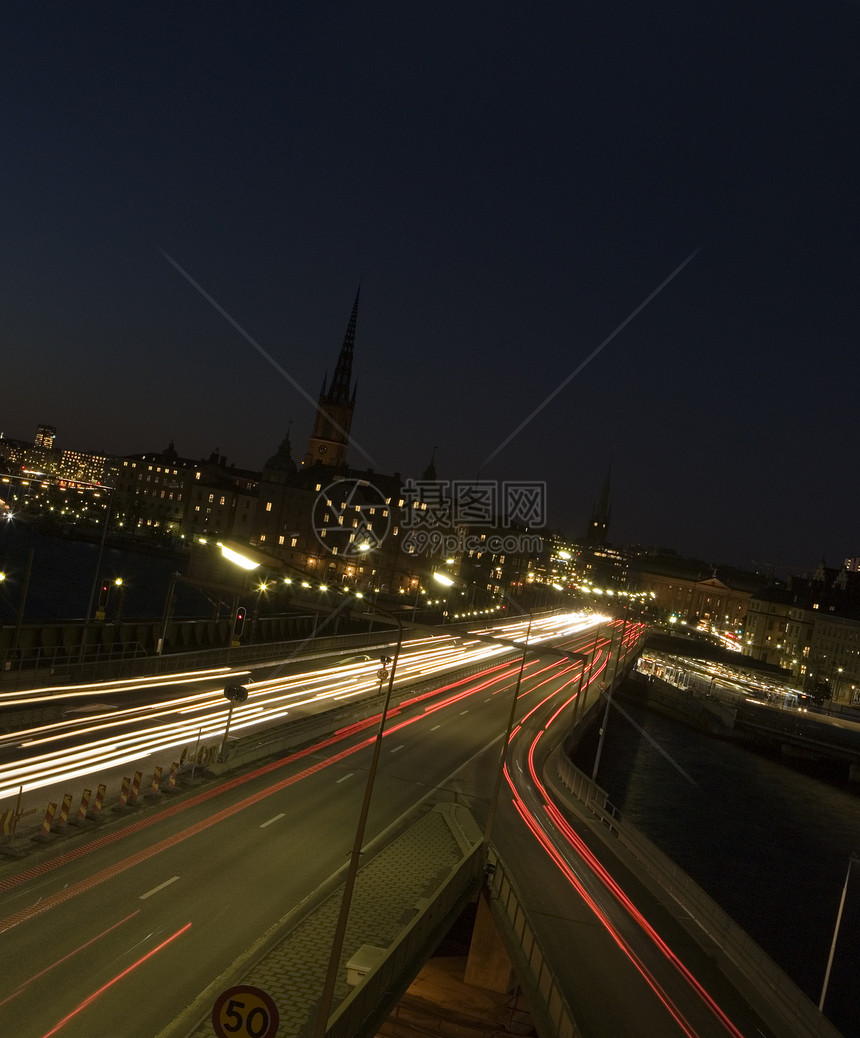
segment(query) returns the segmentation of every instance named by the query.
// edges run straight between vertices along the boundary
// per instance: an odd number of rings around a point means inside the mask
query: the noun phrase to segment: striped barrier
[[[57,818],[56,831],[64,831],[68,825],[68,821],[73,795],[71,794],[65,794],[62,801],[59,817]]]
[[[40,831],[32,839],[43,841],[48,839],[50,834],[53,820],[57,807],[57,803],[49,803],[46,812]]]
[[[16,812],[13,810],[9,810],[0,814],[0,831],[5,835],[11,835],[15,832],[16,816]]]
[[[79,808],[76,817],[72,819],[72,823],[77,826],[81,826],[85,824],[87,817],[88,806],[92,791],[89,789],[84,789],[82,795]]]
[[[160,794],[160,784],[162,772],[162,766],[156,766],[154,770],[149,792],[147,795],[150,799],[158,798]]]
[[[132,782],[131,789],[128,799],[128,806],[138,806],[138,798],[142,776],[142,771],[135,771]]]
[[[176,779],[179,767],[180,766],[178,762],[173,762],[171,766],[164,792],[173,793],[177,791],[176,784]]]
[[[124,777],[122,781],[118,804],[115,807],[116,810],[122,810],[127,807],[131,784],[131,779],[128,777]]]
[[[96,820],[100,819],[102,807],[106,791],[106,784],[99,784],[97,788],[95,800],[93,806],[88,815],[91,819]]]

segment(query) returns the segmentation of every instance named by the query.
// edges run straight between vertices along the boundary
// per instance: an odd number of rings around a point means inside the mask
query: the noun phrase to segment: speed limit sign
[[[272,999],[267,993],[256,987],[245,985],[238,985],[228,989],[219,996],[214,1005],[212,1016],[212,1024],[218,1038],[275,1038],[279,1023],[279,1015],[277,1007]]]

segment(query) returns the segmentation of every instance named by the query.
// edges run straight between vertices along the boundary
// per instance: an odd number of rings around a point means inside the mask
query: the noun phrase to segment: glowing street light
[[[260,563],[221,542],[216,542],[224,558],[245,570],[252,571],[259,568]]]

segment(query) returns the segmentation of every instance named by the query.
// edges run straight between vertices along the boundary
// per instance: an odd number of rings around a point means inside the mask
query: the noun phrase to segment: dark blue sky
[[[303,455],[312,420],[311,406],[163,258],[164,249],[313,397],[337,356],[359,278],[363,278],[355,366],[359,387],[353,434],[383,470],[418,475],[436,445],[440,476],[470,479],[490,453],[695,249],[691,263],[484,468],[482,477],[547,480],[550,520],[573,536],[583,530],[613,456],[613,541],[664,544],[709,560],[805,568],[860,553],[860,486],[854,474],[858,307],[858,54],[860,15],[856,3],[555,4],[370,2],[362,4],[14,4],[6,7],[0,78],[4,141],[0,178],[4,209],[0,247],[1,431],[29,440],[39,421],[57,426],[60,447],[139,453],[174,443],[183,456],[203,457],[216,447],[238,465],[257,469],[279,444],[291,418],[294,455]]]

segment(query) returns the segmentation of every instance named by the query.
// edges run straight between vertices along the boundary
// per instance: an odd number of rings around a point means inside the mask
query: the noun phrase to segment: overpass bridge
[[[680,1018],[686,1034],[811,1035],[833,1038],[835,1031],[754,947],[666,861],[625,826],[599,789],[565,766],[556,750],[575,719],[580,727],[603,710],[603,694],[623,670],[614,662],[607,682],[614,639],[597,636],[590,657],[587,682],[559,708],[553,697],[576,682],[558,676],[552,695],[539,692],[552,678],[552,668],[541,663],[529,677],[530,709],[510,745],[507,785],[490,838],[465,808],[456,782],[432,780],[433,798],[419,797],[421,815],[405,828],[392,822],[364,849],[366,863],[359,876],[331,1012],[322,1034],[334,1038],[363,1038],[374,1031],[463,907],[477,899],[479,918],[469,967],[484,986],[508,983],[512,964],[541,1038],[640,1034],[645,1024],[649,1038],[678,1035]],[[228,985],[242,982],[272,989],[285,1017],[278,1035],[310,1038],[345,865],[313,897],[292,911],[241,954],[157,1038],[211,1038],[213,998]],[[473,742],[483,747],[465,767],[484,772],[480,783],[470,774],[460,789],[487,789],[486,774],[497,772],[499,716],[486,706],[488,734]],[[695,976],[707,977],[704,998],[641,921],[647,918],[650,927],[695,960]],[[708,1003],[711,989],[743,1027],[727,1028]],[[456,739],[462,703],[451,705],[451,737]],[[417,755],[428,741],[429,729],[422,729],[411,750]],[[556,660],[554,666],[576,673],[579,665]],[[456,752],[450,766],[463,771],[464,755]],[[482,809],[481,798],[469,793],[470,809]],[[542,841],[546,854],[535,851],[535,838]],[[629,644],[628,663],[636,650]]]
[[[466,970],[466,982],[501,991],[510,990],[513,977],[526,998],[531,1020],[540,1038],[587,1038],[647,1034],[652,1038],[679,1034],[679,1019],[707,1021],[680,1033],[778,1038],[839,1038],[838,1032],[770,958],[700,889],[654,846],[619,816],[604,791],[571,764],[562,750],[565,730],[543,752],[541,770],[552,799],[579,831],[586,832],[594,872],[606,867],[635,896],[655,930],[680,945],[696,943],[696,982],[717,996],[739,1026],[728,1024],[707,1004],[692,1009],[652,962],[644,971],[664,996],[641,1002],[641,993],[631,996],[631,1006],[619,1006],[618,989],[632,983],[607,954],[607,933],[594,923],[604,909],[572,909],[570,887],[557,886],[557,864],[527,848],[513,832],[518,815],[509,802],[500,813],[498,834],[487,843],[475,818],[462,802],[439,803],[398,835],[366,849],[373,855],[359,873],[330,1016],[323,1032],[313,1026],[340,899],[340,884],[314,910],[293,914],[246,955],[229,977],[218,978],[161,1038],[213,1038],[209,1012],[220,990],[238,980],[270,992],[282,1009],[280,1036],[284,1038],[369,1038],[377,1033],[420,969],[466,906],[477,901],[476,922]],[[579,722],[585,725],[602,711],[604,697],[596,684]],[[533,751],[528,737],[518,736],[512,745],[516,771]],[[609,943],[628,942],[636,957],[634,940],[608,921]]]

